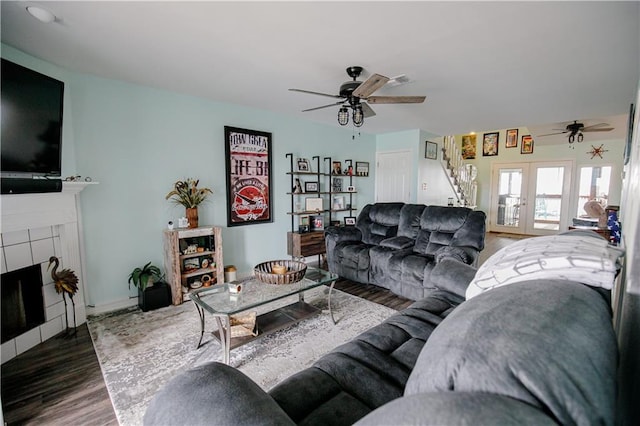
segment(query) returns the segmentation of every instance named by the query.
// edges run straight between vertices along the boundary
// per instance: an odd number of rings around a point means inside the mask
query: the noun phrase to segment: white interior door
[[[572,161],[559,161],[557,162],[545,162],[494,164],[492,168],[492,183],[490,217],[490,230],[496,232],[504,232],[531,235],[540,235],[556,233],[568,226],[572,167]]]
[[[411,199],[411,181],[413,183],[411,151],[396,151],[392,152],[379,152],[376,156],[376,179],[375,202],[403,202],[408,203]]]

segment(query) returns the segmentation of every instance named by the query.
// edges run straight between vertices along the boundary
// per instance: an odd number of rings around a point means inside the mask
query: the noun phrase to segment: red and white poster
[[[228,226],[234,226],[267,222],[272,222],[271,185],[270,177],[271,169],[271,148],[272,138],[271,133],[237,128],[225,126],[225,141],[227,184]]]

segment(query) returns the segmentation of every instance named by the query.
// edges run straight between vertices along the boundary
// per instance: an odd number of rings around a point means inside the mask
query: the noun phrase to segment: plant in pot
[[[198,188],[199,180],[189,178],[185,180],[175,182],[174,189],[165,196],[165,199],[169,200],[186,208],[186,214],[189,224],[189,228],[194,228],[198,227],[198,205],[205,201],[210,194],[214,194],[212,190],[208,188]]]
[[[131,273],[128,280],[130,289],[132,283],[138,290],[138,304],[144,312],[162,307],[167,306],[171,303],[171,292],[168,284],[164,281],[162,271],[150,262],[141,267],[136,267]]]

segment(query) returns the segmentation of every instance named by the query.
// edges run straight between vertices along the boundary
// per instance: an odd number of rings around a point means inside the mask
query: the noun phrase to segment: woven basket
[[[291,260],[274,260],[261,263],[255,266],[254,270],[256,278],[260,281],[266,284],[275,284],[279,285],[286,284],[291,284],[300,281],[304,276],[306,272],[307,266],[305,263]],[[277,274],[272,272],[272,267],[275,265],[281,265],[285,267],[287,272],[283,274]]]

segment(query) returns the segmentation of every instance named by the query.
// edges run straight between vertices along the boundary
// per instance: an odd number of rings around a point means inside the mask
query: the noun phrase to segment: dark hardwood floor
[[[84,324],[78,328],[77,336],[70,338],[53,338],[35,347],[2,365],[1,380],[2,407],[4,420],[8,425],[50,424],[63,425],[118,425],[87,327]],[[335,288],[400,311],[413,301],[395,295],[387,290],[371,285],[364,285],[341,279],[336,282]],[[488,233],[485,242],[485,249],[480,255],[479,264],[483,263],[490,255],[522,237]]]

